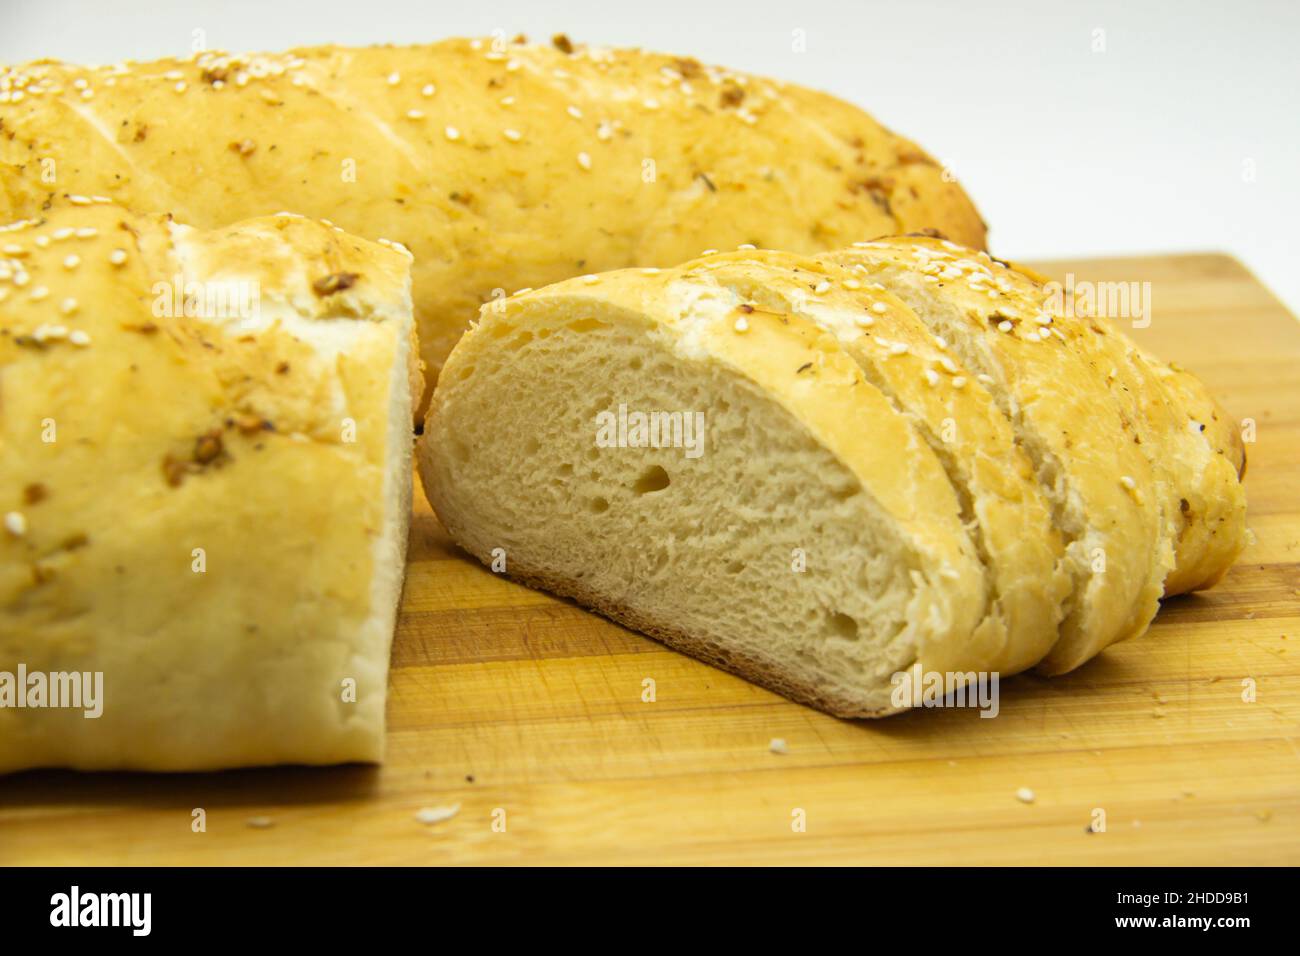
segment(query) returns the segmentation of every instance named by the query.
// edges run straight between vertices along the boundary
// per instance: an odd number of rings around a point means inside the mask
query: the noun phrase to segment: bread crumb
[[[270,817],[264,816],[257,816],[249,818],[246,822],[246,825],[251,828],[260,829],[265,829],[274,826],[274,822]]]
[[[422,824],[433,825],[453,818],[459,813],[461,805],[458,803],[448,806],[421,808],[415,815],[416,820]]]
[[[789,752],[787,744],[784,738],[772,738],[769,743],[769,749],[771,753],[781,755],[788,754]]]
[[[1016,797],[1021,803],[1030,804],[1034,802],[1036,798],[1034,791],[1027,787],[1020,787],[1016,793]]]

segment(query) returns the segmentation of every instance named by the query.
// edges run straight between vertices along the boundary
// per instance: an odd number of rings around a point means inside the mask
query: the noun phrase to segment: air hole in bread
[[[848,640],[857,640],[859,636],[858,622],[851,616],[837,611],[829,619],[830,630],[836,636]]]
[[[654,465],[647,469],[637,480],[633,486],[633,489],[637,495],[642,495],[662,491],[670,485],[670,477],[664,468],[658,465]]]
[[[726,572],[729,574],[737,574],[744,570],[746,564],[742,561],[736,560],[732,560],[726,564]]]
[[[590,508],[593,513],[600,514],[608,511],[610,506],[608,500],[599,496],[592,499],[590,503]]]

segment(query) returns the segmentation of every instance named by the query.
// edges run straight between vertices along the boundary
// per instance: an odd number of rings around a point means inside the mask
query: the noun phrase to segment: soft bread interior
[[[681,649],[842,716],[890,712],[890,677],[927,655],[925,648],[968,637],[984,612],[967,543],[955,561],[966,569],[937,568],[863,487],[861,475],[769,390],[692,340],[597,299],[558,299],[497,316],[486,308],[484,322],[461,342],[443,373],[421,446],[422,472],[430,500],[453,536],[472,553],[513,577],[571,597]],[[698,458],[677,447],[600,447],[598,415],[636,412],[702,413],[705,426]],[[934,507],[951,510],[944,540],[962,537],[951,492]],[[905,471],[907,449],[893,449]],[[929,457],[922,460],[943,480]]]

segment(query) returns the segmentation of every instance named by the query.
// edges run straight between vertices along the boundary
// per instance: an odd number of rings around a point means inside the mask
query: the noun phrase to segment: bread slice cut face
[[[847,290],[822,303],[835,316],[815,318],[800,308],[799,297],[825,280],[806,271],[817,263],[782,254],[713,257],[672,270],[629,270],[561,283],[489,306],[451,355],[427,420],[419,458],[426,494],[454,538],[482,561],[522,581],[563,594],[673,646],[793,697],[842,716],[876,716],[901,709],[892,694],[895,675],[914,667],[942,673],[1029,667],[1055,640],[1062,586],[1046,510],[1025,509],[1038,520],[1033,583],[1045,595],[1038,619],[1009,637],[1005,599],[986,563],[966,487],[956,491],[940,454],[924,432],[920,399],[900,402],[889,379],[843,343],[832,325],[878,314]],[[889,304],[902,322],[907,308],[895,299]],[[1015,595],[1016,615],[1031,603]]]

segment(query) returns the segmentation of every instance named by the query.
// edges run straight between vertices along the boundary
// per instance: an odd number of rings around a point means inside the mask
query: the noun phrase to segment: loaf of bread
[[[284,54],[237,56],[207,51],[188,58],[90,68],[45,61],[0,70],[0,222],[36,217],[53,197],[102,194],[140,212],[166,212],[203,229],[284,210],[331,220],[357,235],[400,241],[414,252],[413,287],[422,351],[431,378],[480,305],[521,288],[624,266],[669,266],[712,249],[749,243],[809,253],[883,235],[931,228],[968,245],[983,247],[985,227],[961,188],[923,151],[847,103],[820,93],[667,55],[576,46],[560,36],[549,46],[462,39],[409,47],[299,49]]]
[[[411,408],[418,385],[409,286],[409,255],[296,216],[261,218],[206,232],[90,199],[55,204],[36,222],[18,222],[0,233],[0,771],[46,766],[176,771],[277,763],[315,764],[377,760],[381,754],[388,657],[403,572],[410,502]]]
[[[880,716],[908,706],[893,693],[902,672],[1006,675],[1036,666],[1050,675],[1074,668],[1113,642],[1143,632],[1163,594],[1213,583],[1240,551],[1245,533],[1240,450],[1227,419],[1193,378],[1146,357],[1108,323],[1058,308],[1038,281],[979,252],[932,238],[904,236],[813,257],[764,250],[714,254],[668,270],[638,269],[573,279],[486,307],[447,361],[431,404],[418,457],[426,493],[454,539],[497,571],[568,596],[698,657],[840,716]]]

